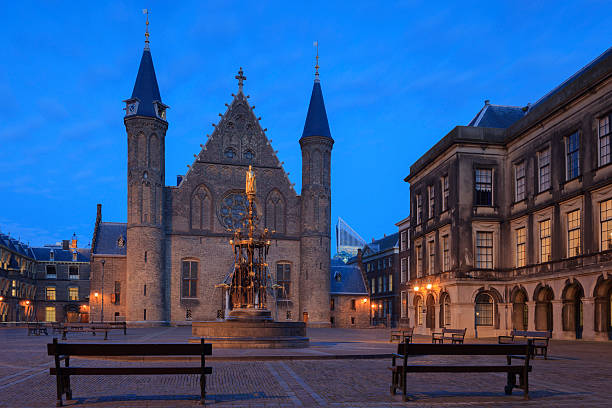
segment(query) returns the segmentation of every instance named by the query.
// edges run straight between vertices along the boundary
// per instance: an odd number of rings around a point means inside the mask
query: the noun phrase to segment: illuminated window
[[[567,214],[568,224],[568,257],[572,257],[580,255],[581,243],[581,234],[580,229],[581,227],[580,210],[575,210]]]
[[[182,262],[182,290],[181,294],[183,298],[193,298],[197,297],[198,266],[198,262],[186,260]]]
[[[483,269],[493,269],[493,232],[476,232],[476,268]]]
[[[517,268],[526,266],[526,235],[525,228],[523,227],[515,230],[516,238],[516,266]]]
[[[540,262],[542,263],[551,261],[551,225],[550,218],[546,220],[540,221],[539,225],[540,229]]]
[[[78,287],[69,287],[68,290],[69,300],[74,301],[78,301],[79,299],[79,291]]]
[[[423,314],[423,301],[421,297],[420,296],[416,298],[416,305],[415,312],[417,316],[416,315],[416,320],[418,325],[423,325],[423,319],[424,321]]]
[[[388,278],[389,284],[389,292],[392,292],[393,290],[393,274],[391,273]]]
[[[55,322],[56,320],[56,308],[54,307],[46,307],[45,310],[45,321],[48,322]]]
[[[525,161],[515,165],[515,202],[521,201],[525,199]]]
[[[610,145],[610,116],[605,116],[599,120],[599,165],[602,166],[609,164],[611,162]]]
[[[551,176],[550,173],[550,148],[546,148],[538,153],[539,189],[539,193],[550,189]]]
[[[406,311],[407,295],[405,291],[402,291],[401,293],[401,297],[400,314],[401,318],[405,318],[406,316]]]
[[[289,299],[291,292],[291,264],[286,262],[281,263],[277,263],[276,283],[283,287],[278,289],[277,290],[277,299]]]
[[[566,138],[566,179],[570,180],[579,176],[580,175],[579,162],[579,132],[576,132]]]
[[[46,290],[46,300],[56,300],[56,288],[54,287],[47,287]]]
[[[451,318],[450,301],[450,297],[447,295],[445,295],[442,305],[443,309],[443,316],[444,322],[442,323],[446,326],[450,326],[451,324]]]
[[[600,203],[600,214],[601,236],[601,251],[612,249],[612,199],[609,199]]]

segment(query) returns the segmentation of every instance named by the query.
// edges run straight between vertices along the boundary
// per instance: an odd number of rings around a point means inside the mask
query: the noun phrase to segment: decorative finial
[[[148,17],[149,13],[148,9],[143,9],[143,14],[147,15],[146,16],[146,23],[145,42],[145,49],[149,49],[149,35],[150,35],[148,30],[149,22]]]
[[[243,75],[243,70],[241,66],[239,70],[237,76],[235,76],[235,79],[238,79],[239,91],[240,92],[242,92],[243,88],[243,80],[244,82],[247,78]]]
[[[318,62],[319,58],[318,49],[318,41],[314,41],[313,46],[317,47],[316,48],[316,56],[315,75],[315,81],[318,82],[319,80],[319,71],[318,73],[319,66]]]

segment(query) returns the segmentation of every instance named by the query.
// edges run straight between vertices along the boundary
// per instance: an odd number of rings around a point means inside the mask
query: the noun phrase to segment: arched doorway
[[[434,298],[432,294],[427,295],[426,306],[426,327],[430,329],[434,329],[435,327],[435,302]]]
[[[65,306],[65,310],[66,322],[72,323],[81,321],[79,306],[75,304],[69,304]]]
[[[493,297],[489,293],[485,292],[480,292],[475,299],[475,326],[485,326],[492,327],[494,320],[494,304]]]
[[[563,291],[562,297],[563,301],[563,308],[562,312],[563,328],[564,331],[570,331],[575,333],[575,339],[582,339],[583,321],[583,308],[582,299],[584,296],[584,292],[582,287],[579,282],[575,281],[572,283],[567,282],[567,284]]]
[[[514,289],[511,297],[513,306],[512,313],[512,325],[513,329],[520,330],[528,330],[528,306],[526,302],[528,301],[527,293],[524,288],[518,288],[518,287]]]
[[[605,279],[601,275],[594,290],[593,295],[595,299],[595,331],[601,333],[607,333],[608,340],[612,340],[612,278]]]
[[[451,302],[448,293],[442,293],[440,303],[440,313],[439,320],[441,328],[451,326],[451,319],[450,306]]]
[[[554,293],[549,286],[537,286],[534,297],[536,302],[535,309],[535,329],[539,331],[553,331],[553,319],[552,300],[554,300]]]
[[[424,311],[423,298],[419,295],[414,298],[415,316],[415,324],[422,327],[424,318],[423,319]]]

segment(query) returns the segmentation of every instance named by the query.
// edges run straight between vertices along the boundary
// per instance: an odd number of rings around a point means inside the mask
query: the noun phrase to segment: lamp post
[[[105,322],[104,321],[104,272],[105,260],[103,259],[101,260],[102,268],[102,279],[101,298],[101,323]]]

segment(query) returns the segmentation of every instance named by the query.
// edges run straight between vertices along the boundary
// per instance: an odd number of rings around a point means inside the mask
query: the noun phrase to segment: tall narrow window
[[[121,285],[120,281],[115,281],[114,284],[114,299],[113,303],[116,304],[120,304],[121,292]]]
[[[449,196],[449,184],[448,175],[446,175],[442,177],[442,183],[441,181],[443,193],[442,196],[442,212],[447,211],[449,203],[448,204]]]
[[[401,236],[400,243],[400,251],[405,251],[407,248],[406,243],[407,245],[407,231],[402,231],[400,235]]]
[[[449,235],[445,235],[442,237],[443,257],[443,271],[445,272],[450,270],[450,250],[449,239]]]
[[[599,165],[602,166],[609,164],[611,160],[610,147],[610,116],[605,116],[599,120]]]
[[[193,261],[187,260],[182,262],[182,298],[196,298],[197,296],[198,267],[198,261]]]
[[[417,255],[416,261],[417,277],[421,277],[423,273],[423,266],[422,249],[421,245],[417,245],[415,249],[416,249]]]
[[[429,200],[428,211],[428,217],[432,219],[435,215],[435,189],[433,185],[428,187],[428,196]]]
[[[568,226],[568,257],[572,257],[580,255],[581,251],[581,233],[580,231],[581,227],[580,210],[575,210],[567,214]]]
[[[476,232],[476,268],[483,269],[493,269],[493,232]]]
[[[400,296],[401,300],[400,311],[400,316],[401,318],[405,318],[406,316],[406,311],[407,295],[405,291],[402,291]]]
[[[493,326],[493,300],[489,294],[485,293],[481,293],[476,297],[475,310],[475,322],[477,326]]]
[[[78,301],[79,299],[79,292],[78,287],[69,287],[68,290],[69,300],[74,301]]]
[[[54,307],[46,307],[45,310],[45,321],[48,322],[55,322],[56,320],[56,308]]]
[[[435,262],[435,242],[436,241],[432,240],[428,242],[429,261],[428,262],[428,273],[429,275],[434,274]]]
[[[389,279],[389,292],[392,292],[393,290],[393,275],[391,272],[389,275],[388,281]]]
[[[516,268],[524,267],[526,264],[526,234],[525,227],[515,229],[516,239]]]
[[[402,258],[400,262],[400,270],[401,268],[400,275],[400,283],[402,283],[406,282],[407,272],[407,258]]]
[[[375,278],[373,278],[371,280],[371,284],[370,286],[371,290],[371,294],[375,294],[376,292],[376,282]]]
[[[379,293],[383,292],[383,281],[382,276],[379,276],[378,279],[378,291]]]
[[[46,278],[49,279],[54,279],[57,277],[56,272],[56,266],[54,265],[46,265]]]
[[[475,205],[482,206],[492,206],[492,169],[475,169]]]
[[[416,315],[416,320],[418,325],[423,325],[423,300],[420,296],[416,298],[416,305],[415,312],[417,316]]]
[[[609,199],[600,203],[600,216],[601,238],[601,250],[603,251],[612,249],[612,199]]]
[[[421,223],[422,219],[422,196],[421,194],[417,194],[416,197],[416,223],[417,225]]]
[[[550,219],[539,221],[540,235],[540,263],[549,262],[551,259],[551,224]]]
[[[69,266],[69,279],[79,279],[79,268],[80,267],[72,265],[74,266]]]
[[[286,262],[277,263],[276,283],[282,287],[277,290],[277,299],[289,299],[291,292],[291,264]]]
[[[579,160],[579,132],[576,132],[566,138],[566,179],[570,180],[579,176],[580,175]]]
[[[450,302],[450,298],[447,294],[444,298],[443,303],[443,307],[444,311],[443,315],[444,319],[444,325],[446,326],[450,326],[451,324],[451,317]]]
[[[525,161],[515,165],[515,201],[517,202],[521,201],[525,199]]]
[[[550,189],[551,178],[550,169],[550,148],[546,148],[538,153],[538,171],[539,187],[538,191],[542,192]]]

